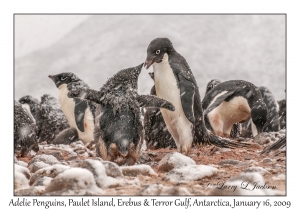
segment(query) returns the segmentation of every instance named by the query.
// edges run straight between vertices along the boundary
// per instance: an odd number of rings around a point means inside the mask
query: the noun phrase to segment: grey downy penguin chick
[[[58,98],[61,108],[68,121],[70,128],[76,128],[78,135],[79,139],[85,144],[90,143],[94,140],[94,129],[95,117],[96,105],[95,103],[77,98],[69,98],[68,95],[69,91],[79,88],[88,89],[89,87],[88,85],[73,73],[68,72],[66,73],[62,73],[55,75],[49,75],[49,78],[51,78],[55,84],[59,91]],[[73,138],[75,132],[68,132],[64,134],[71,133],[69,137],[65,136],[65,138]]]
[[[230,137],[233,138],[238,138],[240,136],[241,132],[241,125],[240,123],[236,123],[232,125],[232,128],[230,133]],[[212,89],[216,86],[221,83],[221,81],[217,79],[212,79],[212,80],[208,82],[206,89],[205,95]],[[214,131],[210,124],[209,120],[208,119],[206,114],[205,117],[205,124],[208,129],[212,131]]]
[[[280,130],[281,129],[280,125],[279,110],[279,106],[273,95],[270,90],[266,87],[262,86],[258,88],[262,96],[263,100],[266,105],[268,110],[267,115],[267,120],[262,130],[262,132],[276,132]],[[251,118],[244,123],[243,124],[243,129],[246,131],[243,131],[243,135],[247,137],[253,137],[251,121]]]
[[[243,147],[247,144],[232,141],[215,135],[206,128],[205,125],[201,103],[200,95],[197,83],[188,64],[183,56],[176,52],[171,42],[168,38],[157,38],[151,41],[147,49],[147,56],[145,64],[147,70],[152,65],[155,76],[154,81],[156,93],[158,97],[171,102],[175,107],[175,111],[171,112],[161,108],[161,112],[168,129],[175,141],[178,151],[187,155],[193,144],[213,144],[220,147]]]
[[[267,107],[264,102],[260,92],[256,86],[249,82],[241,80],[232,80],[221,83],[207,93],[204,98],[202,102],[203,109],[205,110],[204,113],[209,121],[214,131],[217,135],[224,136],[229,136],[233,124],[238,122],[242,123],[247,121],[251,117],[250,124],[251,122],[251,129],[254,137],[261,132],[267,120]]]
[[[259,154],[262,154],[269,153],[269,152],[280,149],[286,147],[286,136],[285,136],[281,138],[266,148]]]
[[[261,93],[263,98],[263,100],[267,107],[268,111],[267,117],[267,121],[263,129],[263,132],[276,132],[280,130],[280,126],[279,113],[279,106],[275,98],[271,92],[267,87],[263,86],[259,87],[259,89]]]
[[[19,101],[24,109],[29,113],[31,118],[33,118],[34,123],[36,123],[36,118],[37,120],[40,116],[39,109],[40,102],[35,98],[29,95],[27,95],[22,97],[17,101]]]
[[[165,123],[163,117],[159,108],[151,107],[147,108],[144,116],[144,121],[145,139],[148,148],[152,148],[156,149],[163,148],[176,148],[176,145],[174,140],[172,136],[169,132]],[[156,96],[155,86],[153,86],[151,90],[150,95],[154,95]],[[153,73],[149,73],[150,77],[154,80],[154,73],[152,72]]]
[[[285,129],[286,127],[286,99],[282,99],[284,100],[278,101],[279,109],[279,113],[280,127],[281,129]]]
[[[37,138],[36,133],[36,127],[34,122],[27,112],[18,101],[14,101],[14,149],[15,153],[19,153],[20,151],[21,157],[25,157],[31,149],[32,150],[36,152],[39,150]]]
[[[33,114],[37,128],[37,135],[40,142],[46,141],[47,143],[51,143],[56,137],[59,133],[65,129],[70,128],[67,120],[61,109],[59,104],[56,98],[48,94],[44,94],[41,98],[41,102],[31,96],[25,96],[19,99],[19,102],[25,107],[29,108],[30,112]]]
[[[79,89],[69,93],[69,97],[74,97],[83,96],[85,99],[93,101],[101,105],[97,112],[95,134],[96,147],[98,155],[105,160],[113,161],[120,165],[126,164],[128,165],[132,165],[136,163],[142,145],[143,137],[143,129],[141,119],[140,107],[162,107],[170,110],[174,110],[174,106],[170,103],[154,96],[146,95],[138,95],[137,90],[137,81],[143,64],[139,65],[139,66],[122,70],[109,79],[102,87],[99,91],[89,89],[85,90]]]

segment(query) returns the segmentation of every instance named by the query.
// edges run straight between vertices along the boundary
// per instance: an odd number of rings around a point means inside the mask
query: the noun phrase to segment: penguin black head
[[[39,104],[39,103],[38,99],[35,98],[29,95],[22,97],[19,99],[19,103],[23,105],[21,106],[26,109],[26,110],[31,112],[29,113],[34,117],[35,117],[36,109]]]
[[[101,89],[101,90],[110,89],[114,89],[116,90],[120,88],[128,88],[137,89],[138,83],[138,78],[139,76],[144,63],[143,63],[139,65],[138,66],[125,69],[124,69],[120,71],[112,77],[105,83]]]
[[[122,139],[122,140],[117,142],[116,145],[119,152],[120,154],[121,152],[121,155],[125,157],[126,156],[127,156],[129,149],[130,145],[130,141],[127,139]]]
[[[29,95],[22,97],[19,99],[19,103],[24,104],[32,105],[37,104],[39,104],[39,101],[35,98]]]
[[[217,79],[212,79],[207,85],[205,95],[212,89],[216,86],[221,83],[221,81]]]
[[[163,58],[165,53],[169,54],[175,51],[171,41],[167,38],[157,38],[150,42],[150,43],[147,49],[147,57],[145,63],[146,69],[147,69],[154,63],[158,63],[162,62]]]
[[[49,75],[48,77],[52,79],[55,84],[58,89],[60,85],[64,84],[68,84],[73,82],[80,81],[80,80],[74,73],[68,72],[64,72],[66,73],[62,73],[55,75]]]

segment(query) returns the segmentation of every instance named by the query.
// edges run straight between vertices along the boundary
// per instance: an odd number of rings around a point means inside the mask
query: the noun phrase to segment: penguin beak
[[[54,82],[54,76],[52,75],[47,76],[52,79]]]
[[[154,62],[154,60],[155,56],[153,56],[151,57],[149,59],[149,56],[146,60],[144,65],[144,67],[145,65],[147,70]]]

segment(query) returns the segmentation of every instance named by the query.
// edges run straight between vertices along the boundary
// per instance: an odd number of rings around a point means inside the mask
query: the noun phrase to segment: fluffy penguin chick
[[[204,98],[202,102],[205,117],[207,118],[214,131],[217,135],[224,136],[229,136],[233,125],[238,122],[242,123],[251,117],[251,124],[253,136],[255,136],[261,132],[267,120],[267,108],[263,100],[260,92],[256,86],[249,82],[241,80],[232,80],[221,83],[207,93]]]
[[[285,129],[286,127],[286,100],[284,99],[280,101],[278,101],[279,108],[279,112],[280,126],[281,129]]]
[[[175,107],[175,111],[171,112],[161,108],[161,112],[168,129],[175,141],[178,151],[187,155],[193,144],[213,144],[220,147],[242,147],[246,144],[231,141],[215,135],[206,129],[204,121],[199,90],[196,81],[188,64],[183,56],[176,52],[171,41],[167,38],[157,38],[151,41],[147,49],[147,56],[145,64],[147,70],[152,64],[155,77],[154,78],[155,89],[158,97],[171,102]]]
[[[34,122],[30,116],[29,116],[28,112],[24,110],[19,102],[15,101],[14,102],[14,147],[15,153],[21,152],[21,157],[22,157],[26,156],[28,152],[32,149],[36,152],[39,150],[36,133],[36,127]]]
[[[29,108],[30,112],[33,114],[37,128],[37,135],[40,142],[46,141],[47,143],[51,143],[58,134],[65,129],[69,127],[68,121],[62,111],[58,102],[56,98],[48,94],[44,94],[41,98],[40,104],[37,99],[36,99],[31,96],[25,96],[19,99],[19,101],[23,107]]]
[[[61,106],[61,108],[68,121],[70,128],[76,128],[78,135],[79,139],[85,144],[89,143],[94,140],[94,128],[96,105],[95,103],[84,100],[77,98],[72,99],[67,96],[70,91],[79,88],[86,89],[90,87],[87,84],[79,78],[73,73],[67,72],[69,73],[62,73],[55,75],[49,75],[49,78],[51,78],[59,90],[58,100]],[[65,136],[65,138],[74,138],[74,132],[67,132],[64,134],[70,134],[70,137]]]
[[[76,97],[83,94],[85,99],[93,101],[100,104],[96,119],[95,136],[96,146],[98,155],[105,160],[113,161],[120,165],[124,164],[131,165],[136,164],[143,140],[143,129],[140,117],[140,107],[162,107],[170,110],[174,110],[174,106],[170,103],[154,96],[137,94],[137,81],[143,64],[136,67],[125,69],[120,71],[108,80],[99,91],[90,89],[84,90],[79,89],[75,91],[71,91],[69,94],[70,97]]]

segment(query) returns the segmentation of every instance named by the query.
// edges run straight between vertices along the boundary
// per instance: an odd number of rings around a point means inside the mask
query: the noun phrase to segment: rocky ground
[[[112,162],[104,161],[96,155],[95,148],[87,147],[79,141],[68,145],[55,145],[43,143],[38,146],[40,150],[36,153],[30,152],[26,158],[15,157],[14,176],[14,183],[15,195],[136,195],[286,195],[286,153],[285,149],[262,155],[259,154],[264,148],[285,135],[285,129],[275,133],[262,133],[253,139],[247,139],[251,144],[250,148],[234,149],[225,149],[209,146],[198,148],[193,148],[188,156],[177,153],[176,149],[142,150],[138,162],[133,166],[119,166]]]

